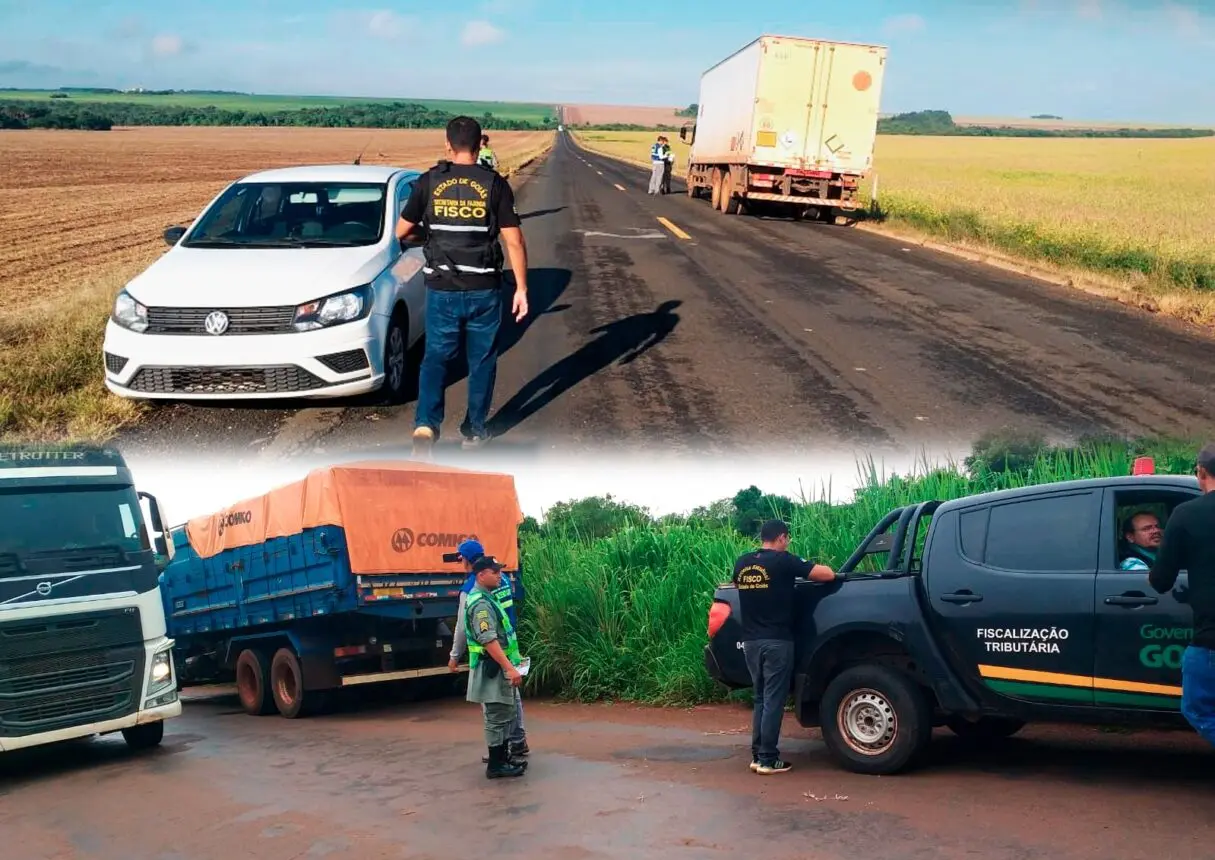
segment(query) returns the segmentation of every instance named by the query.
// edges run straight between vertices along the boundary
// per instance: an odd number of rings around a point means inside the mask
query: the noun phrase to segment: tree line
[[[388,129],[442,129],[456,114],[409,102],[354,103],[331,106],[276,110],[227,109],[210,106],[155,105],[131,103],[87,104],[67,100],[45,101],[0,100],[0,129],[65,129],[108,130],[115,126],[187,126],[383,128]],[[541,130],[555,128],[556,122],[552,116],[536,121],[505,118],[486,113],[478,119],[486,130]]]
[[[1215,136],[1215,129],[1176,128],[1150,129],[1138,128],[1099,129],[1093,128],[1060,129],[958,125],[948,111],[933,110],[905,113],[878,119],[877,130],[878,134],[985,137],[1074,138],[1191,138]]]

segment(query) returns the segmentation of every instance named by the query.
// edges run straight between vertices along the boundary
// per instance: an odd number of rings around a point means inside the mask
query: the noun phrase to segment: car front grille
[[[304,392],[324,387],[324,381],[298,366],[277,366],[248,368],[233,367],[223,368],[183,367],[145,367],[139,370],[128,387],[137,392],[166,394],[181,393],[206,393],[223,394]]]
[[[209,335],[205,328],[205,321],[208,315],[217,310],[223,311],[229,318],[228,329],[220,336],[292,333],[296,331],[292,325],[296,310],[294,306],[262,307],[219,308],[213,307],[192,308],[174,307],[148,307],[147,312],[148,326],[145,333],[152,334]]]
[[[139,611],[134,609],[68,615],[49,619],[11,621],[0,624],[0,738],[60,730],[83,724],[121,718],[137,711],[143,688],[145,657]]]
[[[320,356],[317,360],[336,373],[350,373],[368,368],[370,364],[364,351],[359,349]]]

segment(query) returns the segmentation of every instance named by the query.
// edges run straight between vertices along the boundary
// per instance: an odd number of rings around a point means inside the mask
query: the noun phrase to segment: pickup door
[[[938,514],[923,573],[933,625],[953,663],[976,690],[985,690],[989,703],[993,697],[1045,704],[1090,706],[1094,704],[1092,677],[1094,664],[1095,598],[1103,488],[1057,490],[986,501]]]

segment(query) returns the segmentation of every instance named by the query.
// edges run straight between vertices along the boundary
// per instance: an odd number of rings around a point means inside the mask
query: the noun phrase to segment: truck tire
[[[239,655],[235,666],[236,684],[241,706],[247,714],[254,716],[262,716],[270,714],[274,708],[274,703],[270,689],[270,663],[265,653],[252,649],[245,649]]]
[[[853,666],[837,675],[827,686],[820,703],[820,723],[824,740],[829,752],[846,768],[852,772],[871,775],[888,775],[897,773],[912,765],[931,740],[933,712],[927,695],[908,675],[894,668],[875,664]]]
[[[141,724],[122,730],[123,739],[132,750],[139,751],[155,748],[161,744],[164,734],[164,721],[158,721],[151,723]]]
[[[950,730],[960,737],[969,740],[997,740],[1011,737],[1022,729],[1027,723],[1011,718],[992,716],[985,716],[973,721],[959,715],[951,715],[946,718],[946,724]]]
[[[277,650],[271,662],[270,680],[274,703],[282,717],[293,719],[306,714],[306,705],[311,704],[305,700],[312,698],[304,694],[302,666],[299,659],[292,648],[284,647]]]
[[[733,172],[731,170],[723,173],[721,182],[720,201],[719,211],[727,215],[735,215],[739,213],[740,204],[738,200],[734,195],[734,189]]]
[[[717,168],[713,168],[711,175],[711,192],[710,196],[711,208],[715,209],[720,209],[721,201],[723,178],[721,170]]]

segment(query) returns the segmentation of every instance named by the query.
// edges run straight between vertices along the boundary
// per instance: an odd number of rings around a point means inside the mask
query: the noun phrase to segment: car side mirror
[[[166,229],[163,234],[164,241],[171,246],[176,245],[187,231],[187,227],[176,225]]]

